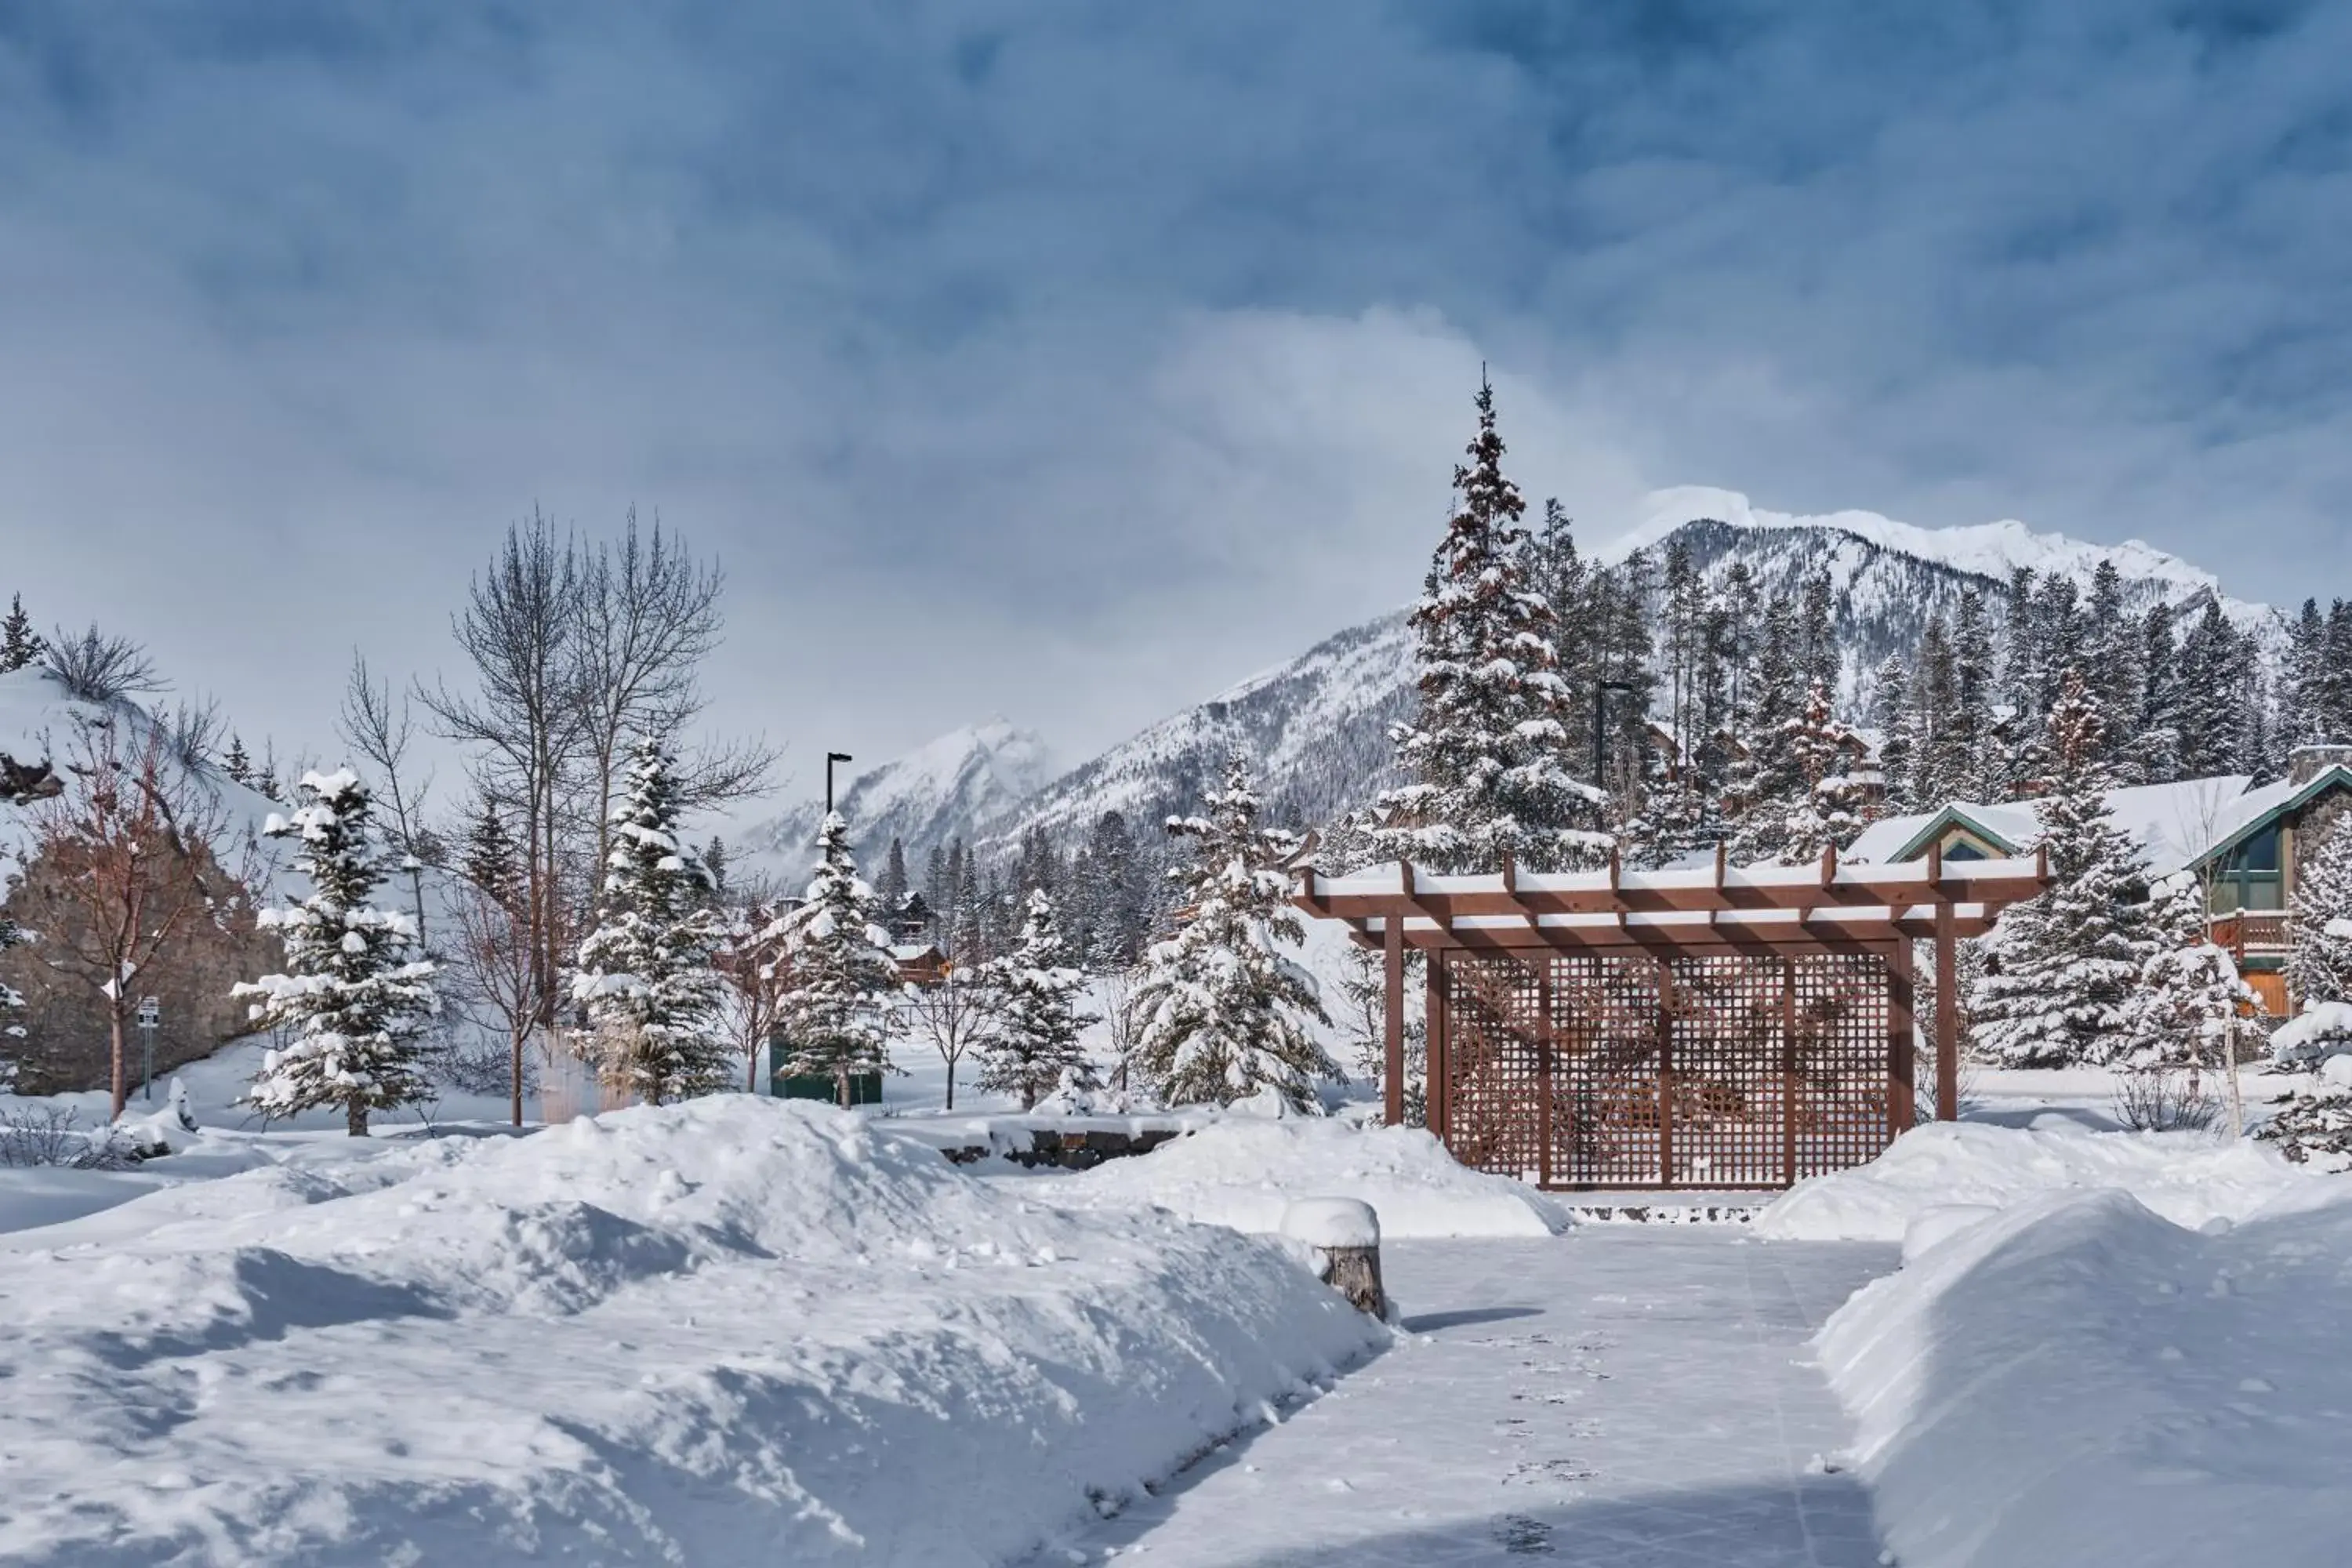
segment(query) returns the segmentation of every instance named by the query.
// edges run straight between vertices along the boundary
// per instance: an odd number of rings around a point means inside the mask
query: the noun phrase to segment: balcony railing
[[[2288,948],[2290,937],[2289,916],[2282,911],[2235,911],[2212,918],[2210,929],[2213,943],[2241,956],[2248,952],[2283,952]]]

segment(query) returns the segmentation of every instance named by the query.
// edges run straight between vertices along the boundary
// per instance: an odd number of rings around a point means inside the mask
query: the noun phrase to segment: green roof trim
[[[2022,853],[2022,848],[1968,813],[1959,803],[1950,803],[1939,809],[1891,858],[1895,862],[1909,861],[1925,853],[1927,847],[1952,826],[1962,826],[1980,838],[2013,856]],[[2352,774],[2347,774],[2347,783],[2352,783]]]
[[[2339,787],[2352,791],[2352,769],[2338,763],[2325,768],[2284,801],[2238,828],[2195,857],[2189,863],[2192,867],[2221,857],[2284,816],[2297,811],[2328,789]]]

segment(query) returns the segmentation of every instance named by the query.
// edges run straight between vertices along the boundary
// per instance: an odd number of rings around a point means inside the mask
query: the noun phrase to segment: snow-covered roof
[[[2116,826],[2140,846],[2149,871],[2159,877],[2179,871],[2226,848],[2244,832],[2278,811],[2330,787],[2352,787],[2352,769],[2329,767],[2301,784],[2285,778],[2253,787],[2250,775],[2233,774],[2115,789],[2105,796]],[[2030,848],[2040,837],[2042,800],[1993,803],[1953,802],[1937,811],[1882,819],[1867,827],[1845,853],[1849,861],[1884,864],[1916,858],[1948,826],[1962,826],[2011,855]]]

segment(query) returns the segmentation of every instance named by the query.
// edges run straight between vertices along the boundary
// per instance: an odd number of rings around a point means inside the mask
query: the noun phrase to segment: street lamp
[[[1628,681],[1604,680],[1596,683],[1593,724],[1592,783],[1596,788],[1601,788],[1604,759],[1606,699],[1610,692],[1631,692],[1634,688]]]
[[[825,789],[825,813],[829,816],[833,814],[835,802],[834,779],[834,765],[837,763],[846,763],[853,760],[850,754],[829,751],[826,756]]]

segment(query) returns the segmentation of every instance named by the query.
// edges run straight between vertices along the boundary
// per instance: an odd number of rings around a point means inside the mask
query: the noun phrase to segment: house
[[[946,955],[935,943],[903,942],[892,946],[889,951],[900,984],[928,986],[939,984],[945,979],[950,964]]]
[[[2258,785],[2246,775],[2227,775],[2113,790],[2106,797],[2116,826],[2138,845],[2152,879],[2188,871],[2206,882],[2213,940],[2232,952],[2268,1015],[2283,1016],[2294,1011],[2284,973],[2298,858],[2352,799],[2352,746],[2311,746],[2293,752],[2287,777]],[[1852,862],[1890,864],[1919,859],[1938,844],[1944,862],[2003,858],[2029,852],[2040,835],[2039,801],[2026,800],[1987,805],[1956,801],[1932,813],[1885,818],[1867,828],[1846,853]]]

